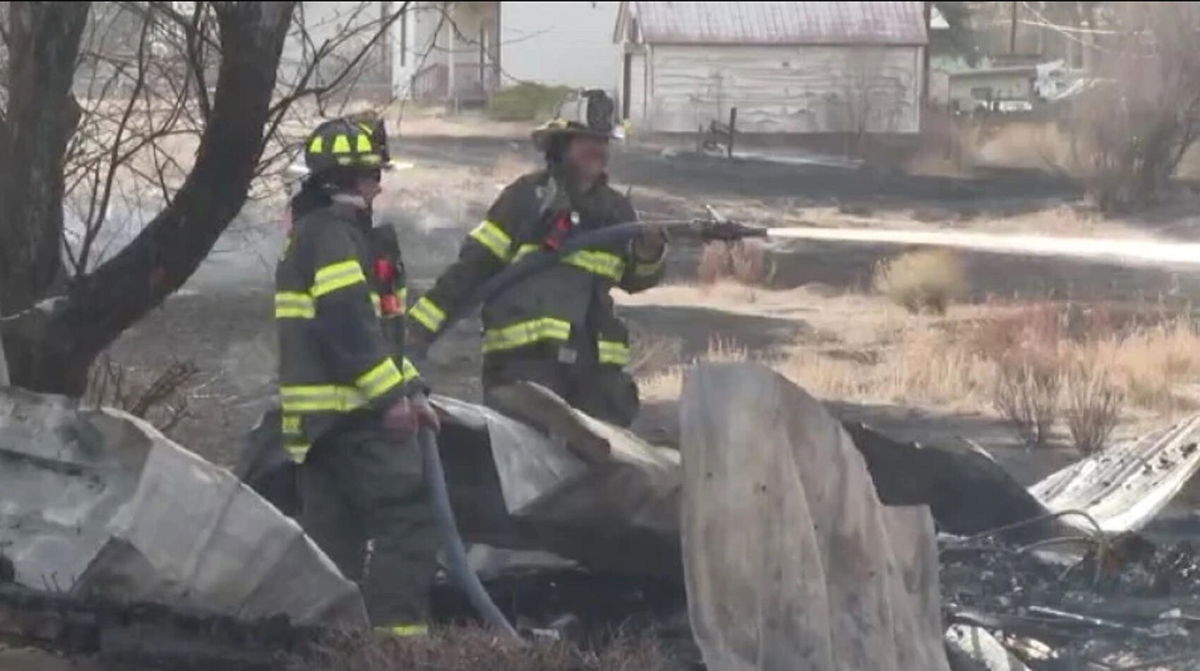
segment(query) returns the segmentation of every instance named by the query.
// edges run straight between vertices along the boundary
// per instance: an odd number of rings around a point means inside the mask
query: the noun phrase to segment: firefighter
[[[347,577],[360,583],[372,624],[395,635],[424,634],[429,614],[429,595],[436,569],[437,535],[415,436],[420,428],[438,429],[438,418],[427,401],[427,389],[414,365],[404,356],[398,326],[403,309],[403,270],[394,233],[371,227],[372,202],[381,190],[382,170],[389,166],[384,125],[342,118],[321,124],[307,140],[304,157],[309,174],[291,203],[292,226],[276,274],[275,312],[280,340],[280,389],[284,446],[299,466],[302,526]],[[366,554],[368,539],[373,546],[368,560]]]
[[[631,361],[628,330],[615,316],[609,290],[615,286],[632,293],[648,289],[661,281],[667,239],[660,230],[651,230],[629,243],[575,251],[549,270],[518,281],[482,306],[485,402],[503,411],[504,405],[492,391],[516,382],[531,381],[549,388],[573,406],[594,417],[623,427],[631,424],[639,409],[638,389],[623,367]],[[545,154],[546,168],[521,177],[504,189],[483,220],[464,240],[458,258],[408,313],[408,329],[413,346],[423,351],[436,336],[447,318],[482,282],[531,251],[558,249],[575,231],[587,231],[637,219],[630,201],[607,184],[608,144],[612,133],[611,114],[596,114],[589,104],[588,124],[556,118],[533,132],[534,143]]]

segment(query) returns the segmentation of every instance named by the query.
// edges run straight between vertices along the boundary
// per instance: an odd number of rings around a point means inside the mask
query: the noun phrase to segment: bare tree
[[[173,2],[87,3],[16,2],[0,17],[4,78],[0,93],[0,303],[12,317],[1,322],[13,383],[36,390],[82,395],[93,362],[120,334],[187,281],[253,193],[252,187],[293,157],[299,136],[332,104],[341,104],[385,33],[409,3],[390,3],[390,13],[380,15],[378,3],[349,3],[317,27],[294,2],[196,2],[184,13]],[[122,240],[113,212],[147,213]],[[104,13],[89,20],[89,9]]]
[[[1090,190],[1103,212],[1114,213],[1146,207],[1161,198],[1182,158],[1200,135],[1200,49],[1200,8],[1193,2],[1152,2],[1148,3],[1119,3],[1114,12],[1120,32],[1102,44],[1096,55],[1098,77],[1091,91],[1077,100],[1072,118],[1079,145],[1084,148],[1083,170]]]

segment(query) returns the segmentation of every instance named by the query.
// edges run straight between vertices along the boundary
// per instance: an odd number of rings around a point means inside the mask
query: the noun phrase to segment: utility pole
[[[459,97],[456,79],[456,30],[453,22],[447,22],[446,26],[448,33],[448,68],[447,79],[452,112],[456,114],[459,110]]]
[[[1011,7],[1010,36],[1010,43],[1009,54],[1016,54],[1017,21],[1018,13],[1018,3],[1014,1],[1010,3]]]
[[[922,62],[921,95],[920,95],[922,111],[928,107],[929,95],[930,73],[930,54],[932,43],[931,25],[932,13],[932,2],[927,1],[923,3],[923,14],[927,35],[927,41],[922,54]]]

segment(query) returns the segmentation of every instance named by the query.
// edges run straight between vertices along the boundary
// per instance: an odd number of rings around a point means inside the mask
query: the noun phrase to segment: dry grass
[[[719,282],[708,289],[668,288],[668,299],[695,300],[697,291],[736,314],[789,308],[802,311],[813,329],[783,357],[763,361],[819,397],[869,403],[896,403],[964,412],[995,412],[1012,420],[1017,433],[1032,444],[1044,443],[1049,435],[1068,435],[1083,452],[1098,449],[1107,441],[1119,419],[1174,418],[1197,407],[1189,393],[1200,388],[1200,327],[1188,317],[1142,306],[1116,307],[1037,303],[960,306],[946,316],[916,315],[862,296],[823,298],[803,291],[777,292],[758,290],[760,300],[751,309],[734,285]],[[649,369],[639,380],[645,399],[658,400],[677,398],[688,363],[666,369]],[[700,360],[757,360],[757,354],[716,341]]]
[[[597,651],[586,651],[565,642],[537,642],[521,645],[483,629],[467,627],[452,627],[435,630],[427,637],[403,639],[379,639],[372,636],[340,636],[328,642],[319,653],[306,660],[296,660],[288,665],[288,671],[473,671],[481,669],[492,671],[667,671],[681,668],[662,652],[656,642],[647,637],[619,636]]]
[[[968,289],[967,276],[961,260],[954,251],[942,249],[932,249],[911,252],[880,262],[876,268],[873,281],[876,290],[913,314],[927,311],[941,315],[953,303],[964,298]]]
[[[1180,387],[1200,380],[1200,330],[1195,322],[1187,319],[1176,319],[1136,330],[1125,335],[1112,335],[1097,340],[1094,344],[1096,361],[1111,371],[1114,383],[1126,393],[1130,402],[1139,407],[1157,410],[1172,414],[1193,409],[1193,401],[1178,394]]]

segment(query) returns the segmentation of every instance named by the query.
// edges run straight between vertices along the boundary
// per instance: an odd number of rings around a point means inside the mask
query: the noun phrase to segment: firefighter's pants
[[[424,624],[428,621],[430,593],[437,568],[436,555],[439,540],[422,473],[421,455],[415,439],[401,445],[391,439],[377,420],[367,419],[331,429],[316,442],[300,469],[302,510],[301,519],[304,529],[330,557],[346,577],[359,583],[372,623],[379,628]],[[369,559],[366,552],[368,540],[372,540]]]
[[[640,409],[639,393],[635,380],[619,367],[607,365],[567,365],[556,361],[530,357],[509,357],[486,357],[483,374],[483,383],[486,403],[490,389],[525,381],[539,384],[553,391],[573,407],[593,417],[617,426],[626,427],[632,424]]]

